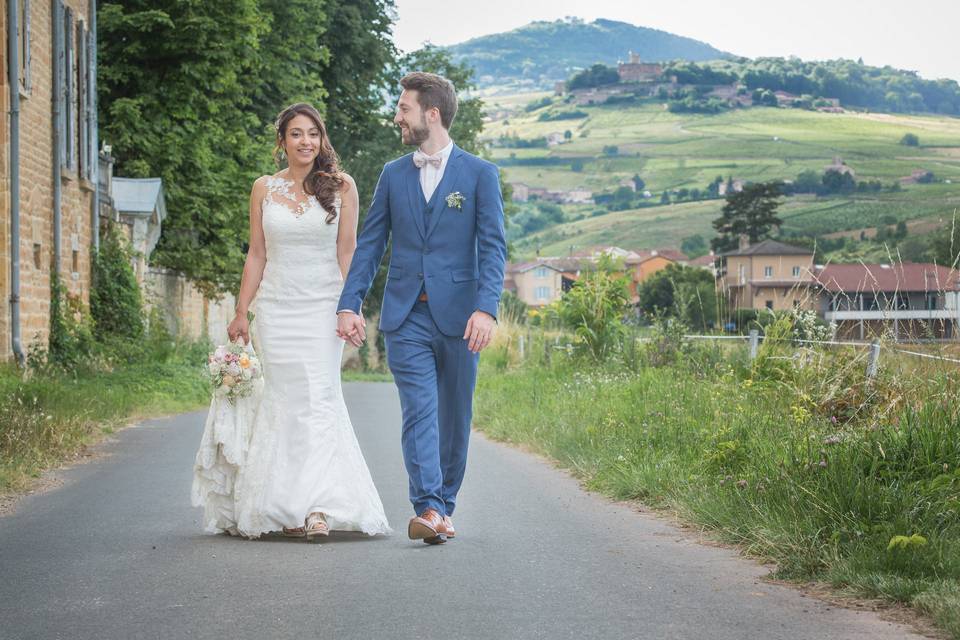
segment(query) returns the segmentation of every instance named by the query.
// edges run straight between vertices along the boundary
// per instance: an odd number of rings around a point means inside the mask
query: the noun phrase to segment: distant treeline
[[[928,80],[919,77],[916,72],[892,68],[867,66],[860,61],[840,60],[809,62],[794,58],[760,58],[752,60],[740,59],[700,63],[680,61],[665,64],[663,75],[665,80],[675,76],[679,84],[704,86],[742,83],[749,90],[785,91],[799,96],[806,95],[816,98],[837,98],[843,106],[897,112],[928,112],[960,116],[960,83],[950,79]],[[568,83],[569,88],[581,88],[615,83],[618,79],[613,68],[596,65],[573,76]]]

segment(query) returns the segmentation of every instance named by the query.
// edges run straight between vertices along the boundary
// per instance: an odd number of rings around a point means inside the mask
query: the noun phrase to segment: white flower
[[[208,370],[210,375],[215,376],[220,372],[221,364],[215,361],[208,364]]]
[[[465,200],[463,194],[458,191],[450,193],[446,197],[446,203],[448,207],[455,208],[462,211],[462,206]]]
[[[219,360],[223,360],[227,353],[227,349],[222,345],[217,347],[214,353],[214,357]]]
[[[243,369],[241,373],[241,376],[243,380],[248,381],[252,379],[252,375],[250,370],[248,367],[247,369]]]
[[[235,362],[231,362],[226,368],[226,373],[230,375],[235,377],[240,376],[241,372],[241,368],[239,364]]]

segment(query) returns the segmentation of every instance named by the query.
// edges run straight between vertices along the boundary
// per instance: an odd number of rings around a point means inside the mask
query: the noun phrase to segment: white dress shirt
[[[441,157],[441,166],[437,168],[428,163],[423,166],[419,171],[419,176],[421,188],[425,197],[428,202],[441,181],[453,147],[452,139],[445,147],[438,152]],[[349,309],[340,309],[336,313],[354,313]]]
[[[453,147],[452,139],[443,149],[438,152],[441,157],[441,164],[438,169],[429,163],[420,168],[419,173],[420,184],[426,201],[429,202],[437,187],[441,181]]]

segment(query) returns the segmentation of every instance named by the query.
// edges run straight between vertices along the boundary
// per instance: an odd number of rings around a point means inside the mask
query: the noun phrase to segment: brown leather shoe
[[[408,535],[411,540],[415,540],[419,539],[428,544],[441,544],[447,541],[448,534],[444,519],[435,509],[428,508],[419,516],[411,518],[408,525]]]
[[[444,516],[443,520],[446,528],[448,538],[452,540],[455,536],[455,530],[453,525],[452,520],[449,516]]]

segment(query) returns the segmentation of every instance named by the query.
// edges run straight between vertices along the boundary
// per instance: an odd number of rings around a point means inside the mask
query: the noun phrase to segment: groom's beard
[[[430,134],[425,118],[421,118],[421,126],[419,127],[408,125],[405,129],[401,129],[401,136],[403,144],[420,147],[428,138]]]

